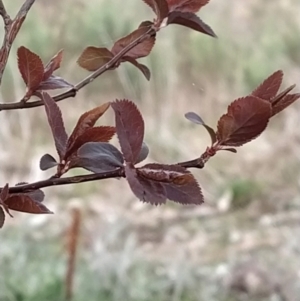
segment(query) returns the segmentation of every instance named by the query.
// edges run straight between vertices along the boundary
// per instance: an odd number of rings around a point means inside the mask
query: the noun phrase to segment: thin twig
[[[54,186],[74,184],[94,181],[107,179],[112,178],[120,178],[125,177],[125,173],[124,168],[118,168],[118,169],[111,171],[99,173],[69,177],[61,178],[54,178],[54,177],[44,180],[17,186],[11,187],[9,189],[9,193],[23,193],[42,188]],[[202,159],[205,153],[201,157],[193,160],[178,163],[176,164],[186,168],[199,168],[197,169],[203,168],[205,163]],[[0,192],[1,192],[3,188],[0,188]]]
[[[124,168],[120,168],[115,170],[101,173],[90,174],[86,175],[69,177],[61,178],[51,178],[44,180],[23,185],[19,185],[14,187],[10,187],[9,190],[10,193],[22,193],[42,188],[54,186],[73,184],[88,182],[112,178],[116,178],[125,177]]]
[[[194,159],[189,161],[177,163],[177,165],[179,165],[186,168],[195,168],[200,169],[204,168],[204,164],[203,160],[200,159],[202,158],[196,158],[198,159]]]
[[[34,4],[35,0],[26,0],[21,7],[13,21],[12,22],[10,18],[7,14],[3,4],[2,0],[0,0],[0,13],[4,19],[5,27],[5,32],[2,46],[0,50],[0,86],[2,79],[3,75],[8,59],[12,45],[29,11],[33,4]]]
[[[4,4],[2,0],[0,0],[0,16],[2,16],[4,23],[5,27],[5,31],[7,31],[9,26],[11,23],[12,22],[11,19],[6,10]]]
[[[152,35],[156,33],[154,28],[149,28],[149,30],[141,35],[141,36],[134,40],[124,48],[109,61],[104,65],[94,72],[82,80],[69,90],[53,97],[53,99],[57,102],[71,97],[75,97],[78,91],[93,81],[108,70],[116,66],[126,54],[128,52],[133,48],[147,39]],[[0,111],[5,110],[26,109],[41,106],[43,105],[43,102],[39,100],[40,101],[28,102],[21,101],[13,103],[4,103],[0,104]]]

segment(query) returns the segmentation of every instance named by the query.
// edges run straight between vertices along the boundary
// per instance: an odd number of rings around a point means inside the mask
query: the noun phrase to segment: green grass
[[[175,256],[170,254],[169,259],[155,261],[146,259],[141,253],[136,251],[135,241],[132,235],[127,237],[120,246],[116,248],[116,242],[107,243],[105,235],[101,239],[104,245],[97,250],[88,249],[81,244],[75,277],[73,301],[93,300],[114,301],[148,301],[152,300],[163,301],[235,301],[242,300],[236,295],[228,295],[216,270],[222,266],[214,264],[193,263],[188,258],[187,254],[183,252]],[[61,235],[52,235],[47,225],[37,230],[29,226],[20,232],[18,227],[11,227],[9,231],[1,232],[1,241],[5,241],[5,247],[1,247],[0,301],[65,301],[65,274],[67,258],[63,246],[63,241]],[[48,238],[38,236],[44,231],[48,231]],[[269,299],[259,298],[261,299],[249,298],[248,301],[263,300],[268,301]],[[283,256],[282,260],[286,261]]]

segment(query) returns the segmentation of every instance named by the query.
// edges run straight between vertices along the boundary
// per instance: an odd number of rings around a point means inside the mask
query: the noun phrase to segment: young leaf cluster
[[[58,163],[51,155],[46,154],[41,158],[40,167],[42,170],[46,170],[57,165],[57,171],[54,177],[59,177],[72,168],[79,167],[95,172],[101,168],[102,161],[95,158],[95,151],[97,148],[101,148],[105,151],[112,150],[110,146],[106,143],[111,139],[115,132],[115,128],[110,126],[94,126],[97,121],[105,112],[109,107],[109,103],[106,103],[87,112],[81,115],[73,131],[69,137],[65,129],[62,114],[57,104],[48,93],[43,92],[42,96],[45,106],[45,110],[48,118],[48,122],[50,126],[59,159]]]
[[[2,189],[0,195],[0,228],[2,228],[5,221],[5,212],[11,217],[13,217],[9,210],[12,210],[26,213],[41,214],[51,214],[52,212],[44,205],[42,203],[44,199],[44,193],[39,189],[34,190],[26,193],[19,193],[9,194],[9,187],[7,183]],[[15,186],[21,185],[27,183],[20,183]]]
[[[22,101],[26,101],[32,96],[41,91],[68,88],[72,87],[72,85],[60,77],[53,75],[54,71],[60,68],[61,63],[63,55],[63,51],[61,50],[54,56],[50,60],[44,67],[42,61],[39,56],[22,45],[17,52],[18,60],[18,64],[19,70],[25,83],[27,87],[27,91]]]
[[[277,114],[286,108],[300,98],[300,93],[289,94],[295,85],[289,87],[280,93],[278,92],[282,83],[283,76],[283,72],[280,70],[272,74],[249,95],[234,100],[228,107],[227,112],[219,119],[216,131],[204,123],[201,117],[193,112],[186,113],[186,118],[195,123],[203,125],[210,135],[212,143],[207,152],[213,155],[219,150],[226,150],[236,152],[235,146],[236,148],[258,137],[266,128],[269,122],[270,118]]]
[[[167,199],[183,204],[201,204],[203,200],[202,194],[200,188],[193,175],[184,167],[178,165],[152,164],[147,164],[141,167],[134,166],[146,157],[142,155],[143,151],[144,127],[144,121],[135,104],[127,100],[117,101],[111,104],[115,114],[115,119],[116,131],[125,162],[125,175],[129,185],[134,194],[142,201],[157,205],[165,203]]]

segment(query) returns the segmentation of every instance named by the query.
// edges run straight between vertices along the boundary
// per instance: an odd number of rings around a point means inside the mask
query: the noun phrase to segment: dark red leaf
[[[223,148],[220,150],[228,151],[233,153],[237,153],[237,150],[234,148]]]
[[[142,178],[137,175],[136,169],[132,166],[125,166],[125,170],[126,178],[131,189],[136,196],[140,200],[151,204],[158,205],[166,203],[166,200],[164,188],[159,182],[150,181],[147,179]]]
[[[144,136],[144,122],[142,117],[139,111],[134,103],[128,100],[115,100],[117,101],[110,103],[115,113],[115,118],[116,130],[119,140],[122,152],[126,161],[128,162],[135,163],[140,153]]]
[[[60,65],[62,60],[63,54],[63,50],[60,50],[56,55],[51,58],[51,59],[46,65],[44,69],[44,72],[43,81],[45,81],[52,75],[54,71],[60,68]]]
[[[9,192],[9,186],[7,183],[2,189],[0,195],[0,200],[5,201],[5,200],[8,196]]]
[[[252,95],[256,96],[260,98],[265,99],[271,102],[272,106],[272,116],[277,114],[296,101],[300,97],[300,93],[294,94],[287,94],[296,86],[294,85],[290,86],[285,90],[277,95],[279,89],[282,82],[283,76],[283,72],[280,70],[274,73],[265,80],[256,90],[252,92]]]
[[[139,69],[143,74],[146,78],[148,80],[150,80],[151,74],[149,68],[146,66],[137,62],[138,61],[132,58],[124,56],[123,61],[125,61],[129,62]]]
[[[173,201],[183,204],[196,204],[200,205],[203,201],[203,197],[199,186],[197,182],[191,173],[186,169],[178,165],[149,164],[148,164],[136,170],[138,176],[153,183],[154,182],[159,182],[163,186],[164,190],[165,197]]]
[[[252,92],[252,95],[266,100],[271,100],[271,98],[275,97],[281,85],[283,77],[283,73],[280,69],[270,76],[260,85]]]
[[[32,52],[28,49],[23,46],[19,47],[17,52],[18,60],[18,64],[19,70],[25,83],[29,90],[34,91],[38,88],[39,84],[42,82],[44,74],[44,67],[42,62],[39,56]]]
[[[167,0],[169,7],[169,11],[191,12],[194,13],[198,12],[199,10],[209,2],[209,0]]]
[[[49,78],[44,81],[41,82],[37,89],[38,90],[42,91],[43,90],[50,90],[66,88],[72,88],[73,86],[73,85],[69,83],[62,78],[57,76],[51,75]]]
[[[56,149],[61,160],[63,159],[66,149],[67,142],[68,140],[68,136],[65,129],[60,109],[56,103],[48,93],[44,92],[42,94],[42,99],[44,103],[46,112],[48,118],[48,122],[50,126],[55,143]]]
[[[121,51],[132,42],[140,37],[148,31],[147,27],[142,26],[128,35],[116,41],[111,50],[114,56],[115,55],[119,53]],[[127,57],[130,57],[135,59],[147,56],[151,51],[155,43],[155,37],[151,36],[131,49],[126,54]]]
[[[271,113],[271,106],[270,102],[253,96],[249,96],[235,100],[228,108],[227,113],[222,116],[219,121],[218,124],[217,138],[220,144],[226,146],[240,146],[243,144],[252,140],[261,134],[267,126]]]
[[[106,112],[110,105],[111,104],[107,102],[89,111],[88,111],[81,115],[68,141],[68,148],[70,148],[76,139],[81,135],[88,129],[94,126],[98,119]]]
[[[165,189],[167,198],[175,202],[186,205],[189,204],[201,205],[204,201],[203,200],[203,196],[202,194],[199,186],[195,179],[194,178],[194,182],[190,182],[185,185],[177,185],[172,183],[168,183],[164,184]]]
[[[83,52],[78,59],[77,62],[81,67],[89,71],[95,71],[104,65],[108,62],[113,58],[113,54],[106,48],[101,48],[90,46],[83,51]]]
[[[3,226],[5,221],[5,214],[1,206],[0,207],[0,230]]]
[[[168,16],[169,11],[168,6],[168,4],[166,0],[143,0],[145,3],[149,5],[157,16],[158,20],[161,21]]]
[[[286,89],[274,97],[270,99],[272,106],[274,106],[279,102],[291,91],[297,86],[295,84],[291,86]]]
[[[272,102],[272,116],[276,115],[277,114],[286,108],[300,98],[300,93],[295,93],[297,94],[289,94],[285,96],[279,101],[274,104]]]
[[[52,213],[49,209],[40,202],[34,200],[27,194],[11,194],[13,195],[9,196],[5,202],[9,209],[17,211],[35,214],[48,214]]]
[[[2,189],[0,195],[0,209],[1,207],[2,206],[6,213],[11,217],[12,217],[12,216],[9,211],[9,209],[5,203],[5,200],[8,198],[9,194],[9,186],[7,183]]]
[[[168,24],[176,24],[184,26],[192,29],[205,34],[209,35],[213,37],[217,37],[213,30],[196,15],[194,13],[184,12],[175,11],[169,14],[167,25]]]
[[[70,157],[75,154],[80,147],[89,142],[107,142],[112,138],[115,133],[115,129],[114,127],[106,126],[98,126],[100,127],[95,127],[89,128],[85,131],[78,137],[76,139],[72,145],[68,148],[65,155],[65,159],[69,158]]]

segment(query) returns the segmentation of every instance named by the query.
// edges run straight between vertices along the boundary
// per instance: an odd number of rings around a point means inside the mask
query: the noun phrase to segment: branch
[[[177,163],[179,165],[185,168],[195,168],[200,169],[204,168],[205,164],[210,158],[212,156],[209,152],[208,149],[198,158],[188,161]]]
[[[0,0],[0,15],[3,19],[5,27],[5,31],[7,31],[9,26],[10,25],[12,21],[6,10],[2,0]]]
[[[120,168],[115,170],[107,172],[91,174],[86,175],[69,177],[61,178],[54,178],[54,177],[44,180],[27,184],[17,186],[9,188],[9,193],[22,193],[42,188],[54,186],[74,184],[94,181],[112,178],[116,178],[125,177],[124,168]]]
[[[200,158],[202,157],[188,161],[177,163],[177,165],[179,165],[185,168],[195,168],[200,169],[204,168],[204,163],[202,159]]]
[[[56,178],[52,177],[48,179],[22,185],[15,186],[9,188],[9,193],[23,193],[42,188],[54,186],[74,184],[94,181],[107,179],[112,178],[120,178],[125,177],[125,173],[124,168],[118,168],[118,169],[111,171],[99,173],[84,175],[70,177],[60,178]],[[208,159],[206,151],[201,157],[193,160],[177,163],[179,165],[186,168],[197,168],[199,169],[204,168],[205,163]],[[1,192],[3,188],[0,188],[0,192]]]
[[[144,33],[138,38],[134,40],[123,49],[109,61],[104,65],[94,72],[75,85],[74,87],[67,91],[57,95],[52,98],[57,102],[65,99],[76,96],[77,92],[87,85],[92,82],[98,77],[110,69],[118,65],[121,60],[126,54],[128,52],[133,48],[147,39],[151,36],[156,33],[155,29],[151,27],[148,31]],[[0,111],[4,110],[27,109],[35,107],[42,106],[43,102],[40,100],[32,102],[25,102],[21,100],[21,101],[13,103],[9,103],[5,104],[4,103],[0,104]]]
[[[5,26],[5,33],[2,46],[0,50],[0,86],[2,79],[3,75],[8,59],[12,45],[31,7],[34,4],[35,0],[26,0],[20,9],[13,21],[9,17],[4,7],[2,0],[0,0],[0,14],[4,20]]]

